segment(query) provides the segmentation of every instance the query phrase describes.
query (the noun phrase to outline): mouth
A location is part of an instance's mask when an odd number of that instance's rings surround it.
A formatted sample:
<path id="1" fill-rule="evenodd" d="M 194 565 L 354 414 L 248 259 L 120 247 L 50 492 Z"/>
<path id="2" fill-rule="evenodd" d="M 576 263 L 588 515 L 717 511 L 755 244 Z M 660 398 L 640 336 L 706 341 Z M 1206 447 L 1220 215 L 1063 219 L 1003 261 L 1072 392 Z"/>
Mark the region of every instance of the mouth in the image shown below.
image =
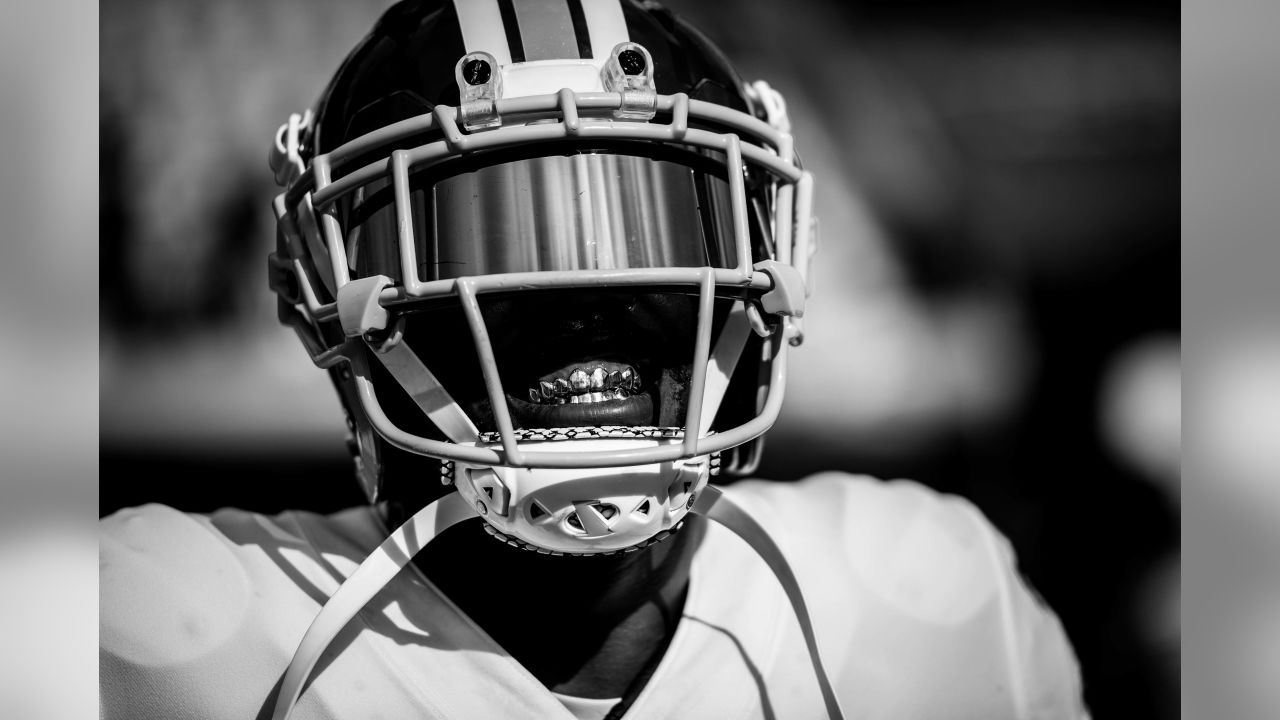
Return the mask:
<path id="1" fill-rule="evenodd" d="M 508 402 L 522 426 L 529 427 L 564 427 L 618 425 L 647 425 L 653 423 L 653 401 L 637 369 L 629 363 L 601 360 L 586 360 L 568 364 L 533 381 L 526 389 L 527 400 L 508 395 Z"/>

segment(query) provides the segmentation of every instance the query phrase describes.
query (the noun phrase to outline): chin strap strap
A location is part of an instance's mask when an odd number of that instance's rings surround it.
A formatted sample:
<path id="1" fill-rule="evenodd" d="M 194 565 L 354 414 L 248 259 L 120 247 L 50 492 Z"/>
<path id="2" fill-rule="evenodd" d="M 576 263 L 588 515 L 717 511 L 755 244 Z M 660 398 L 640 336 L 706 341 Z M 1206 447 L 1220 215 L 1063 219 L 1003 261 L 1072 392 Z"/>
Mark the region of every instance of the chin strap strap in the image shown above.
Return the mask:
<path id="1" fill-rule="evenodd" d="M 786 593 L 798 620 L 823 697 L 829 717 L 833 720 L 843 720 L 844 716 L 821 659 L 809 613 L 797 580 L 788 562 L 778 546 L 759 523 L 715 486 L 707 485 L 702 491 L 691 512 L 699 514 L 722 525 L 743 539 L 768 565 Z"/>
<path id="2" fill-rule="evenodd" d="M 420 510 L 390 535 L 329 598 L 305 633 L 281 681 L 272 720 L 287 720 L 322 653 L 355 615 L 407 565 L 416 554 L 442 532 L 463 520 L 476 516 L 458 493 L 450 493 Z M 769 566 L 786 592 L 800 625 L 829 716 L 833 720 L 843 720 L 843 714 L 820 657 L 810 617 L 797 580 L 781 550 L 761 526 L 717 487 L 707 485 L 691 510 L 724 526 L 742 538 Z"/>
<path id="3" fill-rule="evenodd" d="M 420 550 L 441 533 L 459 522 L 477 516 L 456 491 L 451 493 L 421 509 L 387 538 L 330 597 L 306 631 L 281 681 L 272 720 L 283 720 L 288 718 L 321 654 L 354 616 L 401 571 Z"/>

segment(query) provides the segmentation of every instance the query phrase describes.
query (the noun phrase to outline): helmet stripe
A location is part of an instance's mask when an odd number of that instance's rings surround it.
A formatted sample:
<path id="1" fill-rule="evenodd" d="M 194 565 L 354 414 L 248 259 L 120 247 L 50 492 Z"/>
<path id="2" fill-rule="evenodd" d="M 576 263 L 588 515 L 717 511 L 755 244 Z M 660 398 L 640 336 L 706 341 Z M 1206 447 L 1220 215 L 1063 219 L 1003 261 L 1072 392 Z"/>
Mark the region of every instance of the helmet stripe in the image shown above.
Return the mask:
<path id="1" fill-rule="evenodd" d="M 526 58 L 522 34 L 512 0 L 498 0 L 498 7 L 500 12 L 502 23 L 511 57 L 511 62 L 515 63 L 524 62 Z"/>
<path id="2" fill-rule="evenodd" d="M 575 59 L 581 56 L 570 4 L 565 0 L 499 0 L 503 6 L 512 6 L 518 23 L 520 40 L 523 46 L 525 60 L 530 61 L 560 59 Z"/>
<path id="3" fill-rule="evenodd" d="M 592 54 L 582 56 L 602 59 L 607 59 L 616 45 L 630 40 L 620 0 L 589 0 L 581 5 Z M 577 4 L 577 0 L 570 0 L 571 4 Z"/>
<path id="4" fill-rule="evenodd" d="M 492 54 L 500 65 L 530 61 L 558 59 L 606 59 L 617 44 L 630 40 L 620 0 L 475 0 L 454 0 L 466 52 L 484 51 Z"/>
<path id="5" fill-rule="evenodd" d="M 567 0 L 568 8 L 572 23 L 579 56 L 581 58 L 588 59 L 593 57 L 589 31 L 583 9 L 581 0 Z"/>
<path id="6" fill-rule="evenodd" d="M 512 54 L 508 44 L 508 35 L 498 0 L 454 0 L 454 6 L 457 14 L 465 52 L 485 51 L 491 54 L 499 65 L 506 65 L 512 63 Z"/>

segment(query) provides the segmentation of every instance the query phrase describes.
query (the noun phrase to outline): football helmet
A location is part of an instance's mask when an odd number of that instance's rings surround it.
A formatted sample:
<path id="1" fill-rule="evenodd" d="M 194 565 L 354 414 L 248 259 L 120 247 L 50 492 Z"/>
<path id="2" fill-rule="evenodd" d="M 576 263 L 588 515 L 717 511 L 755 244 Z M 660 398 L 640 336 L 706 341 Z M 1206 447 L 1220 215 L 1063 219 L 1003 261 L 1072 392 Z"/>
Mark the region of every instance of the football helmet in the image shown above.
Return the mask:
<path id="1" fill-rule="evenodd" d="M 499 541 L 545 554 L 621 553 L 663 538 L 678 526 L 714 473 L 750 473 L 759 457 L 760 437 L 779 416 L 789 347 L 799 344 L 814 238 L 811 179 L 796 157 L 783 99 L 765 83 L 745 84 L 706 38 L 657 5 L 626 0 L 532 2 L 408 0 L 391 8 L 349 56 L 311 110 L 291 116 L 275 135 L 270 162 L 283 191 L 274 200 L 279 240 L 268 264 L 281 320 L 296 330 L 315 364 L 330 371 L 347 412 L 358 476 L 371 502 L 390 495 L 391 485 L 452 487 Z"/>

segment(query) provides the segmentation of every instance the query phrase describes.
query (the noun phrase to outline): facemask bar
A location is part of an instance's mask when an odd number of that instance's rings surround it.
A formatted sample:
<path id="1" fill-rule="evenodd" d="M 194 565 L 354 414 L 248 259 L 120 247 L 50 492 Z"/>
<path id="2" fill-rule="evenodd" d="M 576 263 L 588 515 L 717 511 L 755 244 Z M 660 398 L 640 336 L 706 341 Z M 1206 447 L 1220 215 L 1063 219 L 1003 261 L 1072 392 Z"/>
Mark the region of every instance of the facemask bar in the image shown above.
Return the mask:
<path id="1" fill-rule="evenodd" d="M 272 284 L 291 309 L 285 309 L 317 366 L 326 367 L 349 361 L 360 402 L 373 425 L 391 444 L 420 454 L 480 464 L 522 467 L 617 467 L 669 461 L 722 451 L 757 437 L 771 426 L 780 410 L 785 372 L 785 340 L 797 345 L 808 270 L 813 179 L 795 163 L 790 134 L 746 114 L 679 94 L 655 98 L 655 111 L 670 116 L 670 124 L 622 122 L 611 119 L 623 100 L 619 93 L 577 93 L 565 88 L 556 94 L 497 100 L 495 110 L 505 119 L 502 127 L 466 135 L 459 129 L 457 108 L 444 107 L 367 134 L 315 159 L 274 202 L 287 259 L 272 255 Z M 409 173 L 470 152 L 566 139 L 645 140 L 719 151 L 725 155 L 738 264 L 735 268 L 649 268 L 511 273 L 431 281 L 421 281 L 409 200 Z M 685 435 L 679 444 L 612 452 L 524 451 L 517 442 L 478 299 L 479 294 L 521 288 L 682 286 L 698 288 L 699 313 Z M 502 448 L 478 447 L 459 438 L 446 443 L 410 434 L 396 427 L 382 411 L 370 379 L 368 358 L 377 351 L 378 340 L 367 334 L 368 349 L 356 335 L 334 346 L 322 341 L 318 326 L 339 319 L 339 301 L 323 302 L 317 290 L 322 286 L 340 296 L 351 281 L 342 231 L 334 209 L 337 201 L 370 182 L 387 178 L 393 186 L 399 237 L 400 285 L 386 277 L 364 301 L 375 313 L 421 299 L 452 297 L 459 299 L 473 335 Z M 760 415 L 742 425 L 710 436 L 708 429 L 713 418 L 703 415 L 711 342 L 712 308 L 718 289 L 759 299 L 766 313 L 782 318 L 780 329 L 772 330 L 752 301 L 742 301 L 751 327 L 762 335 L 773 334 L 766 346 L 772 378 Z M 747 162 L 776 177 L 774 240 L 778 257 L 752 266 L 744 172 Z M 399 149 L 334 181 L 331 176 L 353 160 L 414 135 L 435 130 L 443 138 L 411 149 Z M 720 133 L 689 127 L 689 119 L 716 124 L 737 132 Z M 308 243 L 300 230 L 300 220 L 319 236 Z M 327 268 L 307 249 L 307 245 L 327 256 Z M 511 123 L 546 119 L 560 122 L 527 125 Z M 761 144 L 742 143 L 739 132 Z"/>
<path id="2" fill-rule="evenodd" d="M 622 467 L 671 461 L 723 451 L 763 434 L 775 421 L 781 409 L 786 373 L 785 332 L 776 332 L 766 340 L 767 360 L 771 366 L 771 379 L 764 406 L 757 417 L 740 426 L 713 434 L 687 432 L 680 444 L 604 452 L 524 451 L 518 446 L 486 328 L 480 315 L 475 284 L 487 278 L 464 278 L 459 280 L 459 289 L 480 360 L 502 447 L 498 449 L 434 440 L 411 434 L 397 427 L 382 411 L 371 377 L 368 357 L 374 353 L 351 352 L 347 354 L 361 404 L 374 427 L 391 444 L 411 452 L 475 464 L 514 467 L 567 468 L 586 467 Z M 711 350 L 711 305 L 714 300 L 714 284 L 705 280 L 701 292 L 692 384 L 685 428 L 704 428 L 711 421 L 702 414 L 702 401 Z M 703 268 L 693 270 L 710 279 L 712 274 Z M 574 286 L 568 282 L 559 287 Z"/>

